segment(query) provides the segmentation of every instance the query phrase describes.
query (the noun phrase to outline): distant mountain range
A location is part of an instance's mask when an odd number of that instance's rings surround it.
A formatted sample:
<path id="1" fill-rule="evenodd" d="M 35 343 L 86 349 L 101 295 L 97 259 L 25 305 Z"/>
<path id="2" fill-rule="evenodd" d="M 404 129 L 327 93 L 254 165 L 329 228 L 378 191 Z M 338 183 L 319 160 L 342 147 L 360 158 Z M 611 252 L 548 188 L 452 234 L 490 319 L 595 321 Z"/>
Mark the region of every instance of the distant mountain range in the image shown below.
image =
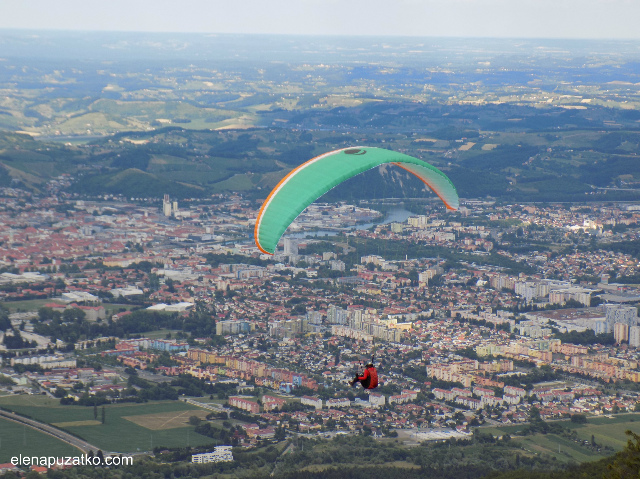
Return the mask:
<path id="1" fill-rule="evenodd" d="M 293 167 L 318 154 L 349 146 L 374 146 L 398 150 L 430 162 L 450 175 L 462 198 L 493 197 L 506 201 L 640 200 L 640 106 L 635 85 L 640 84 L 640 42 L 498 39 L 451 39 L 265 36 L 129 33 L 36 32 L 0 30 L 0 186 L 19 186 L 36 191 L 64 191 L 81 195 L 119 194 L 135 198 L 160 198 L 165 192 L 176 198 L 203 198 L 219 192 L 238 191 L 256 199 L 262 198 Z M 418 180 L 393 168 L 383 168 L 355 177 L 325 195 L 327 200 L 385 197 L 422 197 L 429 194 Z"/>

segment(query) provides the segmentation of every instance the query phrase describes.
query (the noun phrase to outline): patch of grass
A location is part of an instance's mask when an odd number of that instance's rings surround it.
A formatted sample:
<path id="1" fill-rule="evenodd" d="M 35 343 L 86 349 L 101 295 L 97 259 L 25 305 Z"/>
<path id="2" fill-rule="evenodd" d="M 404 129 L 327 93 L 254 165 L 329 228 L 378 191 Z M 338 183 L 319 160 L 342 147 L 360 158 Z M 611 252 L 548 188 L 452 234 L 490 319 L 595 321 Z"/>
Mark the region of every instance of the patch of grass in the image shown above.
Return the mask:
<path id="1" fill-rule="evenodd" d="M 84 439 L 104 451 L 115 452 L 128 452 L 147 451 L 157 446 L 173 447 L 211 444 L 211 439 L 195 433 L 193 426 L 187 426 L 164 430 L 150 430 L 133 422 L 127 418 L 152 414 L 187 412 L 191 411 L 198 412 L 202 409 L 179 401 L 168 401 L 137 404 L 118 404 L 105 406 L 106 424 L 67 426 L 65 430 Z M 60 406 L 57 400 L 40 396 L 0 397 L 0 406 L 46 423 L 58 423 L 94 420 L 93 408 L 81 406 Z M 98 421 L 101 417 L 101 412 L 98 412 Z"/>
<path id="2" fill-rule="evenodd" d="M 595 453 L 568 439 L 552 434 L 543 435 L 540 434 L 516 439 L 523 447 L 528 451 L 540 454 L 546 453 L 557 458 L 557 460 L 564 462 L 568 462 L 572 460 L 580 463 L 591 461 L 598 458 Z M 609 454 L 603 453 L 602 457 Z"/>
<path id="3" fill-rule="evenodd" d="M 519 425 L 513 425 L 501 426 L 485 428 L 480 428 L 481 433 L 488 433 L 494 436 L 501 436 L 505 434 L 516 435 L 520 433 L 530 426 L 527 424 L 523 424 Z"/>
<path id="4" fill-rule="evenodd" d="M 16 301 L 11 301 L 3 302 L 3 305 L 8 308 L 11 313 L 22 311 L 20 312 L 36 311 L 43 306 L 48 303 L 57 302 L 51 299 L 38 299 L 34 300 Z"/>
<path id="5" fill-rule="evenodd" d="M 83 421 L 73 421 L 69 422 L 57 423 L 51 424 L 54 426 L 59 428 L 63 428 L 73 426 L 85 426 L 96 425 L 101 424 L 101 422 L 96 420 L 87 420 Z"/>
<path id="6" fill-rule="evenodd" d="M 146 332 L 144 333 L 144 337 L 151 339 L 165 339 L 167 334 L 171 333 L 171 337 L 175 339 L 177 333 L 181 331 L 178 330 L 162 329 L 159 330 Z"/>
<path id="7" fill-rule="evenodd" d="M 560 421 L 562 426 L 575 431 L 579 440 L 591 442 L 593 435 L 596 445 L 609 447 L 616 451 L 622 450 L 626 445 L 627 441 L 626 430 L 630 430 L 640 435 L 640 415 L 632 413 L 598 417 L 589 417 L 587 424 L 579 424 L 568 421 Z M 610 451 L 595 452 L 571 440 L 551 434 L 546 435 L 540 434 L 529 436 L 518 437 L 518 433 L 526 429 L 528 425 L 514 425 L 480 429 L 484 433 L 489 433 L 495 436 L 500 436 L 504 434 L 510 434 L 519 443 L 529 450 L 539 453 L 545 452 L 556 456 L 558 460 L 566 461 L 569 456 L 577 462 L 594 461 L 594 457 L 610 455 Z M 560 445 L 560 453 L 557 452 Z"/>
<path id="8" fill-rule="evenodd" d="M 622 450 L 626 445 L 628 437 L 624 434 L 626 430 L 630 430 L 637 434 L 640 434 L 640 422 L 617 422 L 609 424 L 587 424 L 584 428 L 575 429 L 579 438 L 584 441 L 590 441 L 593 434 L 596 444 L 610 447 L 617 451 Z"/>
<path id="9" fill-rule="evenodd" d="M 124 416 L 124 418 L 136 424 L 149 430 L 158 431 L 185 427 L 190 417 L 195 416 L 202 420 L 205 419 L 209 412 L 203 409 L 192 410 L 191 409 L 183 411 L 130 416 Z"/>
<path id="10" fill-rule="evenodd" d="M 25 455 L 49 456 L 62 457 L 79 455 L 79 450 L 53 437 L 29 427 L 12 421 L 0 418 L 0 463 L 5 463 L 10 462 L 11 458 L 20 454 Z"/>
<path id="11" fill-rule="evenodd" d="M 588 424 L 599 425 L 609 425 L 619 423 L 632 423 L 636 421 L 640 422 L 640 414 L 634 413 L 627 414 L 621 414 L 605 416 L 593 417 L 588 419 Z"/>
<path id="12" fill-rule="evenodd" d="M 253 184 L 250 178 L 246 175 L 242 174 L 238 174 L 226 180 L 219 182 L 212 186 L 212 191 L 216 192 L 229 190 L 230 191 L 243 191 L 248 190 L 253 188 Z"/>

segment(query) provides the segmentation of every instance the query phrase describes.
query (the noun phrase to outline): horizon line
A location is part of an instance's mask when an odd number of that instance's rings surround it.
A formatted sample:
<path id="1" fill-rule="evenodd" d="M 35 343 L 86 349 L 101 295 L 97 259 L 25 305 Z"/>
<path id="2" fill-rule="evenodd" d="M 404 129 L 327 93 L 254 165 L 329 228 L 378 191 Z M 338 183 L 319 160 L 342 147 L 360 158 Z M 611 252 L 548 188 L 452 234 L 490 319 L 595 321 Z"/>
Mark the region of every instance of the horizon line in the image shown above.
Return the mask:
<path id="1" fill-rule="evenodd" d="M 35 32 L 67 34 L 71 33 L 94 34 L 137 34 L 142 35 L 149 34 L 169 35 L 173 34 L 180 35 L 194 35 L 215 37 L 220 36 L 244 36 L 248 37 L 255 36 L 311 37 L 342 38 L 379 38 L 434 39 L 472 39 L 495 40 L 544 40 L 567 41 L 588 41 L 640 42 L 640 37 L 564 37 L 556 36 L 526 37 L 504 36 L 490 36 L 428 35 L 411 35 L 389 34 L 378 35 L 374 34 L 357 34 L 305 33 L 257 32 L 214 32 L 196 31 L 192 32 L 167 30 L 163 31 L 149 30 L 120 30 L 98 29 L 93 30 L 46 28 L 28 28 L 0 27 L 0 33 L 11 32 Z"/>

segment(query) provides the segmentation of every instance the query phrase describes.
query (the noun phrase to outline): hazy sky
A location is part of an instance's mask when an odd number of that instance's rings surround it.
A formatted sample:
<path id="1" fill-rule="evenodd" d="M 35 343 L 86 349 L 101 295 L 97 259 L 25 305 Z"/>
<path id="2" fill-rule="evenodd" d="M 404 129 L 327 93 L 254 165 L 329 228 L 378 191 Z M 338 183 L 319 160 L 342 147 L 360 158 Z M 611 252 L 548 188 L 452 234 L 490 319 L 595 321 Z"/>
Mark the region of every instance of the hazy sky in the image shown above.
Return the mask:
<path id="1" fill-rule="evenodd" d="M 148 31 L 161 32 L 260 33 L 356 35 L 460 36 L 483 37 L 572 38 L 640 38 L 640 0 L 100 0 L 0 0 L 0 28 L 79 30 Z"/>

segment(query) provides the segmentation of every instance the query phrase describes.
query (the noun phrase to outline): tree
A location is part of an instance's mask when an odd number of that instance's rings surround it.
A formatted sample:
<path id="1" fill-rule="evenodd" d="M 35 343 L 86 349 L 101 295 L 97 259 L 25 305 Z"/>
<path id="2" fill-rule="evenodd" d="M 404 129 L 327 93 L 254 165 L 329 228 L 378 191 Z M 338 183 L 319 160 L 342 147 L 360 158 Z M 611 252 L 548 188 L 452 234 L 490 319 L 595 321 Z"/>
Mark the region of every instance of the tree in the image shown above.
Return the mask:
<path id="1" fill-rule="evenodd" d="M 637 478 L 640 474 L 640 435 L 636 434 L 629 430 L 624 433 L 630 437 L 627 442 L 627 446 L 624 450 L 617 454 L 614 462 L 608 466 L 610 473 L 607 479 L 614 479 Z"/>
<path id="2" fill-rule="evenodd" d="M 97 420 L 98 413 L 98 409 L 97 404 L 94 404 L 93 411 L 94 416 L 94 420 Z"/>
<path id="3" fill-rule="evenodd" d="M 535 406 L 530 407 L 529 416 L 529 421 L 534 422 L 539 421 L 541 420 L 540 413 L 539 409 Z"/>
<path id="4" fill-rule="evenodd" d="M 0 331 L 4 331 L 11 328 L 11 322 L 10 322 L 7 309 L 4 306 L 0 305 Z"/>
<path id="5" fill-rule="evenodd" d="M 281 441 L 285 439 L 286 435 L 284 428 L 280 427 L 278 428 L 276 428 L 274 437 L 276 441 Z"/>
<path id="6" fill-rule="evenodd" d="M 62 398 L 66 396 L 67 395 L 67 391 L 64 389 L 58 386 L 54 392 L 53 395 L 57 398 Z"/>
<path id="7" fill-rule="evenodd" d="M 64 321 L 71 322 L 75 322 L 79 324 L 85 319 L 86 313 L 82 310 L 78 308 L 73 308 L 67 309 L 63 312 L 63 317 Z"/>
<path id="8" fill-rule="evenodd" d="M 579 424 L 583 424 L 587 423 L 587 417 L 583 414 L 575 414 L 571 416 L 571 422 Z"/>
<path id="9" fill-rule="evenodd" d="M 102 406 L 101 417 L 101 423 L 104 424 L 105 424 L 105 408 L 106 407 Z"/>

